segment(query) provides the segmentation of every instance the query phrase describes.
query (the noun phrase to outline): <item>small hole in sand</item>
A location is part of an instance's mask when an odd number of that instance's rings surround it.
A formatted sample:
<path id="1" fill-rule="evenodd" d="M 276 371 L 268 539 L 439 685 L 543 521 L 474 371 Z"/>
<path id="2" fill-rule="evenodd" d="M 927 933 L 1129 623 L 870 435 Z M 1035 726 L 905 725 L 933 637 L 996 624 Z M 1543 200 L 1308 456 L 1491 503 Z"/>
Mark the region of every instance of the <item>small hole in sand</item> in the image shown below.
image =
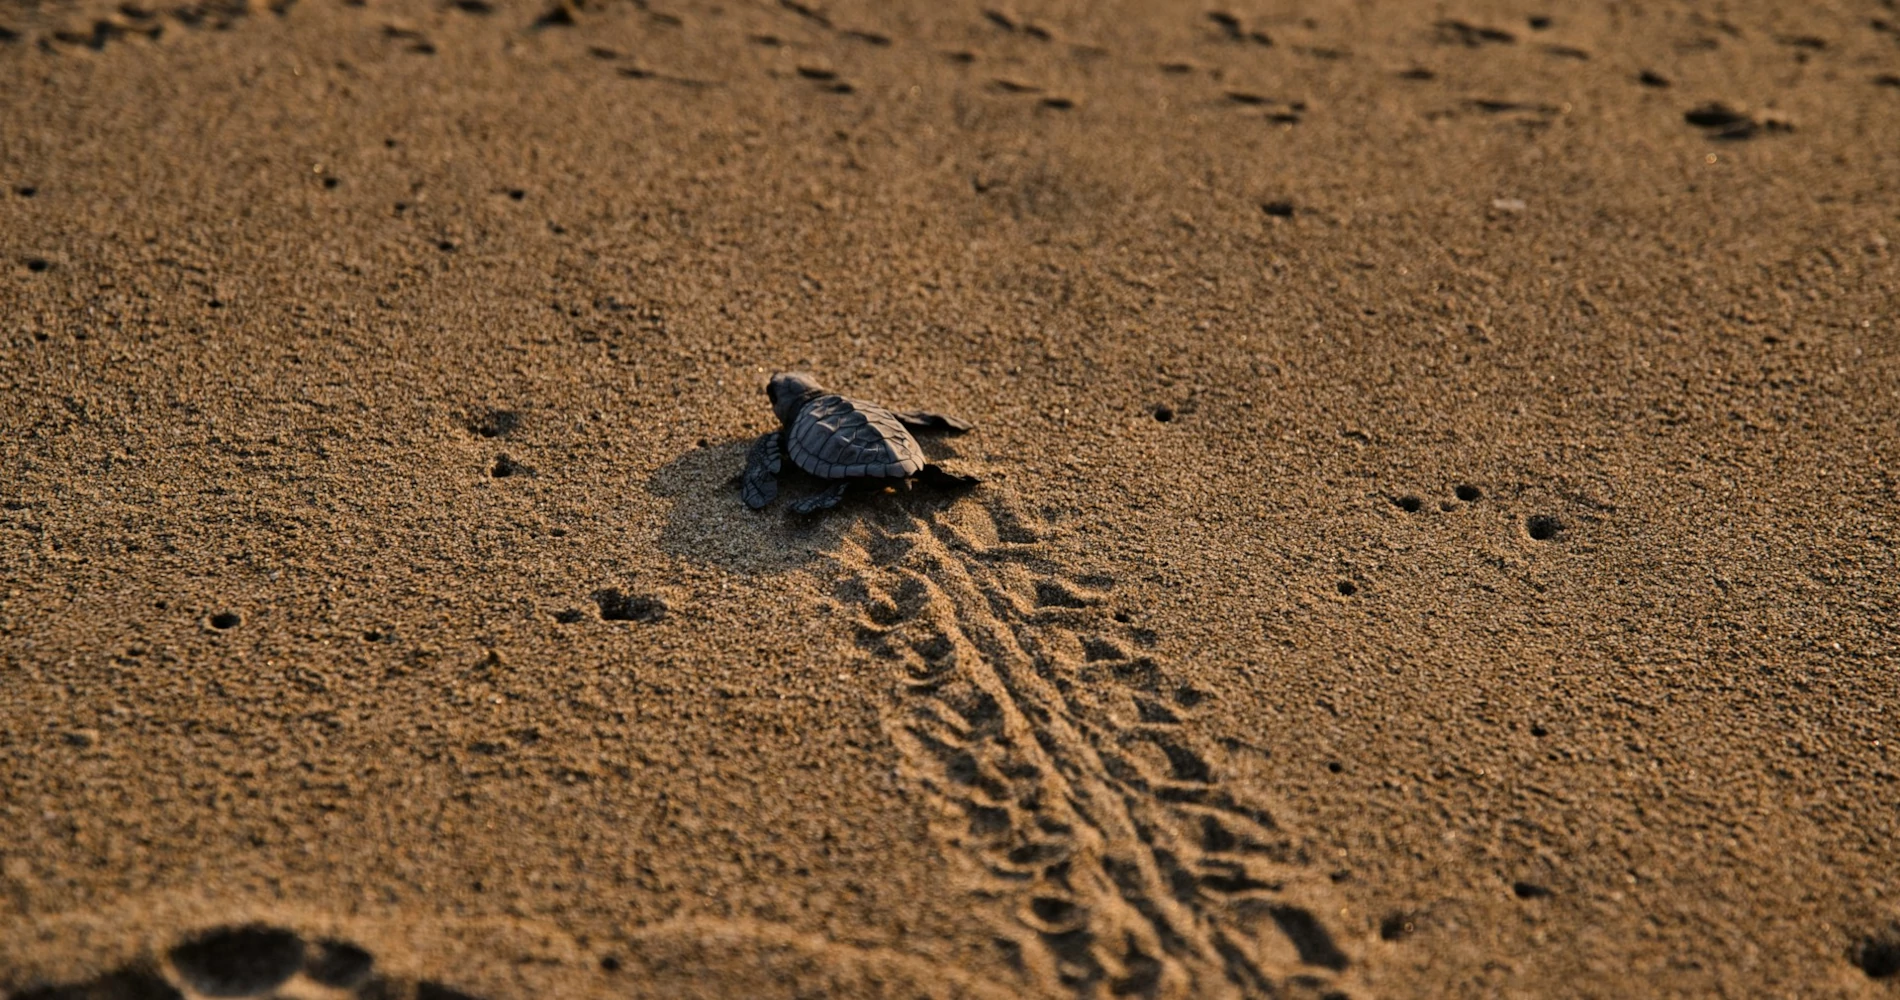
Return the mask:
<path id="1" fill-rule="evenodd" d="M 524 200 L 528 193 L 525 190 L 517 188 L 508 191 L 508 195 L 512 200 L 519 201 Z"/>
<path id="2" fill-rule="evenodd" d="M 1469 484 L 1461 484 L 1456 486 L 1454 492 L 1458 499 L 1465 502 L 1475 502 L 1481 498 L 1482 494 L 1478 488 Z"/>
<path id="3" fill-rule="evenodd" d="M 1291 218 L 1295 213 L 1295 207 L 1291 201 L 1269 201 L 1262 205 L 1262 210 L 1268 215 L 1275 218 Z"/>
<path id="4" fill-rule="evenodd" d="M 484 438 L 505 437 L 519 426 L 521 421 L 520 415 L 514 411 L 500 410 L 489 410 L 476 419 L 471 421 L 468 426 L 470 430 Z"/>
<path id="5" fill-rule="evenodd" d="M 210 625 L 215 629 L 226 630 L 236 627 L 241 623 L 241 616 L 234 612 L 227 611 L 214 614 L 209 620 Z"/>
<path id="6" fill-rule="evenodd" d="M 1340 580 L 1337 585 L 1337 591 L 1343 596 L 1353 596 L 1357 593 L 1358 589 L 1357 585 L 1351 580 Z"/>
<path id="7" fill-rule="evenodd" d="M 50 269 L 52 263 L 48 260 L 43 258 L 30 258 L 25 261 L 26 269 L 34 273 L 41 273 Z"/>
<path id="8" fill-rule="evenodd" d="M 1749 120 L 1749 116 L 1743 112 L 1720 102 L 1710 102 L 1683 113 L 1684 120 L 1691 125 L 1707 128 L 1724 128 L 1746 124 Z"/>
<path id="9" fill-rule="evenodd" d="M 1382 940 L 1389 941 L 1397 941 L 1411 934 L 1415 929 L 1415 922 L 1409 915 L 1402 913 L 1394 913 L 1388 915 L 1380 922 L 1379 935 Z"/>
<path id="10" fill-rule="evenodd" d="M 446 240 L 442 240 L 437 243 L 438 249 L 444 252 L 452 252 L 456 250 L 456 246 L 452 241 Z"/>
<path id="11" fill-rule="evenodd" d="M 1395 501 L 1396 505 L 1408 513 L 1416 513 L 1422 509 L 1423 502 L 1420 497 L 1413 495 L 1407 495 L 1399 498 Z"/>
<path id="12" fill-rule="evenodd" d="M 1526 529 L 1530 537 L 1535 540 L 1549 540 L 1555 538 L 1563 528 L 1562 524 L 1557 518 L 1546 515 L 1534 515 L 1526 520 Z"/>
<path id="13" fill-rule="evenodd" d="M 1530 728 L 1530 732 L 1533 737 L 1541 738 L 1546 736 L 1550 733 L 1547 728 L 1540 724 L 1533 724 Z"/>
<path id="14" fill-rule="evenodd" d="M 326 189 L 335 189 L 340 184 L 340 180 L 336 177 L 325 177 L 322 182 L 322 186 Z"/>
<path id="15" fill-rule="evenodd" d="M 30 198 L 34 197 L 37 193 L 37 188 L 30 186 L 20 186 L 15 189 L 17 194 L 21 197 Z"/>
<path id="16" fill-rule="evenodd" d="M 1343 765 L 1337 761 L 1332 761 L 1327 764 L 1327 768 L 1330 773 L 1337 774 L 1343 772 Z"/>
<path id="17" fill-rule="evenodd" d="M 1160 422 L 1171 422 L 1175 415 L 1175 411 L 1170 407 L 1166 405 L 1159 405 L 1154 408 L 1154 418 Z"/>
<path id="18" fill-rule="evenodd" d="M 601 958 L 599 964 L 601 969 L 606 972 L 611 973 L 618 972 L 622 967 L 621 961 L 617 956 L 611 955 L 606 955 Z"/>
<path id="19" fill-rule="evenodd" d="M 1515 895 L 1521 899 L 1547 898 L 1553 894 L 1551 890 L 1544 886 L 1526 881 L 1518 881 L 1513 883 L 1512 890 Z"/>
<path id="20" fill-rule="evenodd" d="M 667 614 L 667 606 L 664 601 L 656 597 L 624 594 L 617 589 L 610 588 L 595 593 L 593 597 L 599 608 L 601 619 L 609 621 L 629 621 L 643 623 L 653 623 L 662 620 Z"/>
<path id="21" fill-rule="evenodd" d="M 1120 623 L 1127 624 L 1132 623 L 1133 619 L 1129 613 L 1125 612 L 1115 612 L 1113 615 L 1114 620 Z"/>

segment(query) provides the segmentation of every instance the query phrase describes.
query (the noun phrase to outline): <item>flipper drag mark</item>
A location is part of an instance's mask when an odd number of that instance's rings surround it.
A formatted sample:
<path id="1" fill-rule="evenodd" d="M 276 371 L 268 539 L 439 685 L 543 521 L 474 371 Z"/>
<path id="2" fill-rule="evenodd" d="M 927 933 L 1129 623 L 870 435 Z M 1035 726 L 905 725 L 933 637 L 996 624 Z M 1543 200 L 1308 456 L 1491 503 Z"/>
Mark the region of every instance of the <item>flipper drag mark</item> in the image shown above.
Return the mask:
<path id="1" fill-rule="evenodd" d="M 1328 880 L 1303 863 L 1298 845 L 1270 812 L 1222 784 L 1222 761 L 1193 726 L 1194 707 L 1208 695 L 1171 677 L 1163 663 L 1136 652 L 1145 638 L 1107 607 L 1112 580 L 1064 577 L 1039 543 L 1043 531 L 993 497 L 972 531 L 946 513 L 892 527 L 867 526 L 862 555 L 843 550 L 847 600 L 856 604 L 860 645 L 900 667 L 886 726 L 936 814 L 933 825 L 949 856 L 964 863 L 972 890 L 990 902 L 1000 947 L 1039 992 L 1056 996 L 1241 997 L 1350 994 L 1351 961 L 1324 917 Z"/>

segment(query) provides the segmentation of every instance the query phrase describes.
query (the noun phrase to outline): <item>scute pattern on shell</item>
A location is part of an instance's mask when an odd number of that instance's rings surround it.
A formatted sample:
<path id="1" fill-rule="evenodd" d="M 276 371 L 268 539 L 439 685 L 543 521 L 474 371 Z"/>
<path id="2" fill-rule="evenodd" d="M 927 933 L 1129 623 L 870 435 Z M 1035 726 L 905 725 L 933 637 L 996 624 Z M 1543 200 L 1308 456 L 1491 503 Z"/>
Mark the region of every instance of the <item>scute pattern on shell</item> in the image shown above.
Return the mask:
<path id="1" fill-rule="evenodd" d="M 877 405 L 832 394 L 814 399 L 800 412 L 786 436 L 786 453 L 798 467 L 819 478 L 902 478 L 918 472 L 927 462 L 920 446 L 893 412 Z"/>

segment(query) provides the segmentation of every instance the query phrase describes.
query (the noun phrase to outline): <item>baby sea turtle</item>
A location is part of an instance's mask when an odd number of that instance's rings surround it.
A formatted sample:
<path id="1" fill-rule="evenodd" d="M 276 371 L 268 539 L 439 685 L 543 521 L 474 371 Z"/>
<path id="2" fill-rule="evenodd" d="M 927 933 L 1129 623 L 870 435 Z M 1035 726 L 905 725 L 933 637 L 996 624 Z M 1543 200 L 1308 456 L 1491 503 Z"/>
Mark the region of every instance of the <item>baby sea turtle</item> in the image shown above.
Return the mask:
<path id="1" fill-rule="evenodd" d="M 879 405 L 828 392 L 809 376 L 799 373 L 774 374 L 766 389 L 782 428 L 761 436 L 750 449 L 741 489 L 743 501 L 753 509 L 761 509 L 777 498 L 777 475 L 786 456 L 799 469 L 830 484 L 826 489 L 791 503 L 793 513 L 807 514 L 837 506 L 853 481 L 870 480 L 881 486 L 914 476 L 941 484 L 966 486 L 978 483 L 976 478 L 954 474 L 928 462 L 911 431 L 961 433 L 973 426 L 953 417 L 919 411 L 899 413 Z"/>

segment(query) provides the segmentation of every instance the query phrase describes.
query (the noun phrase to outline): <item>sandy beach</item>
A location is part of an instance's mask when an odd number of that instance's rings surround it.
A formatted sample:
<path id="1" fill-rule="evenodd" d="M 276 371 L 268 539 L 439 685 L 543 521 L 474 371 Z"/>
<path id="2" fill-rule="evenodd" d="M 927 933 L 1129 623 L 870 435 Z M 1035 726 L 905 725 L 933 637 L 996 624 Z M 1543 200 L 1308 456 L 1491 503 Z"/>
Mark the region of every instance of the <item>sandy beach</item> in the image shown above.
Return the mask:
<path id="1" fill-rule="evenodd" d="M 1896 997 L 1900 973 L 1900 11 L 1892 0 L 1597 3 L 1247 0 L 1230 4 L 809 0 L 0 0 L 0 994 L 9 1000 L 678 998 Z M 764 385 L 789 369 L 863 400 L 968 419 L 973 432 L 921 440 L 929 459 L 982 485 L 858 487 L 817 516 L 740 502 L 748 446 L 777 425 Z"/>

